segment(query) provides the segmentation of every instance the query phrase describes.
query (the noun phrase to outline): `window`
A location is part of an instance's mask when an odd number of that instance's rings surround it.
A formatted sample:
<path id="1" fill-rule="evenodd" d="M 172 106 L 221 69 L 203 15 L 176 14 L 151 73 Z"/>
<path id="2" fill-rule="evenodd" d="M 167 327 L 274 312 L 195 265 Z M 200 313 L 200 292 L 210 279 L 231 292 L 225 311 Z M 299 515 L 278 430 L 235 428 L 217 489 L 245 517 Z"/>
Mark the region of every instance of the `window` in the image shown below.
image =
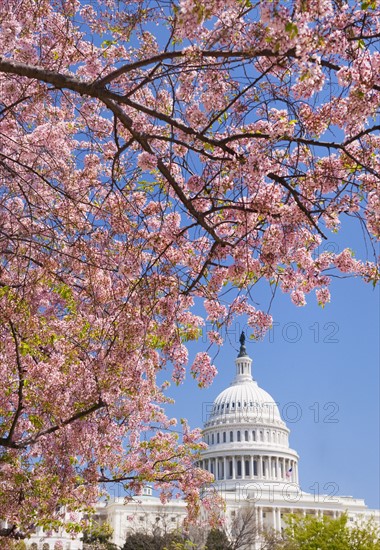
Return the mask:
<path id="1" fill-rule="evenodd" d="M 241 403 L 239 402 L 238 401 L 237 407 L 240 408 L 241 407 Z"/>
<path id="2" fill-rule="evenodd" d="M 232 401 L 231 407 L 234 408 L 235 407 L 235 403 L 233 402 Z"/>
<path id="3" fill-rule="evenodd" d="M 230 442 L 233 442 L 233 431 L 230 431 Z"/>
<path id="4" fill-rule="evenodd" d="M 249 439 L 249 434 L 247 430 L 245 432 L 245 441 L 248 441 Z"/>
<path id="5" fill-rule="evenodd" d="M 258 467 L 257 460 L 254 460 L 253 467 L 253 475 L 256 476 L 258 475 Z"/>
<path id="6" fill-rule="evenodd" d="M 214 434 L 212 434 L 212 438 L 211 441 L 213 445 L 214 443 Z"/>
<path id="7" fill-rule="evenodd" d="M 217 436 L 217 442 L 219 445 L 220 441 L 220 435 L 218 431 Z"/>
<path id="8" fill-rule="evenodd" d="M 242 464 L 241 460 L 238 460 L 237 463 L 237 476 L 240 477 L 241 477 L 242 473 Z"/>
<path id="9" fill-rule="evenodd" d="M 245 476 L 249 476 L 250 474 L 250 464 L 249 460 L 245 460 Z"/>
<path id="10" fill-rule="evenodd" d="M 254 431 L 252 431 L 252 437 L 253 441 L 256 441 L 256 432 Z"/>
<path id="11" fill-rule="evenodd" d="M 231 459 L 229 462 L 229 477 L 232 478 L 233 476 L 233 463 Z"/>
<path id="12" fill-rule="evenodd" d="M 207 435 L 207 444 L 211 443 L 210 442 L 209 435 Z"/>
<path id="13" fill-rule="evenodd" d="M 226 432 L 223 432 L 223 443 L 226 443 Z"/>
<path id="14" fill-rule="evenodd" d="M 237 441 L 240 442 L 241 440 L 241 432 L 239 431 L 237 431 Z"/>

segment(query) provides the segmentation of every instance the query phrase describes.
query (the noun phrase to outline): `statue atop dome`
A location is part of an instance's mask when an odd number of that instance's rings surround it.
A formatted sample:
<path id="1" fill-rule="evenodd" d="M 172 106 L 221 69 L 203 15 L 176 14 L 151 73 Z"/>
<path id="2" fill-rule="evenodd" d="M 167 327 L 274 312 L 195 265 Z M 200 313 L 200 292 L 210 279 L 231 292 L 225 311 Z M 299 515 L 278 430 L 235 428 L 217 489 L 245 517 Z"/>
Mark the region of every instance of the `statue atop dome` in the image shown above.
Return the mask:
<path id="1" fill-rule="evenodd" d="M 242 331 L 241 335 L 239 340 L 241 345 L 240 347 L 240 351 L 239 352 L 238 357 L 242 357 L 247 356 L 247 353 L 245 345 L 245 341 L 246 339 L 244 331 Z"/>

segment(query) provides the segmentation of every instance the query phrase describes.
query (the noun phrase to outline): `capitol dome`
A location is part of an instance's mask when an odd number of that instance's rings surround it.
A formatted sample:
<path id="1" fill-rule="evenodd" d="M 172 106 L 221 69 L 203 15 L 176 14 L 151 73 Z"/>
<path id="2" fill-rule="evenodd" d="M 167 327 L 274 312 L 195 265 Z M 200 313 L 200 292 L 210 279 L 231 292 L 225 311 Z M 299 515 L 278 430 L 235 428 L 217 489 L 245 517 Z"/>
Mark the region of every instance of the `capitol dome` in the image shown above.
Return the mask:
<path id="1" fill-rule="evenodd" d="M 202 454 L 201 466 L 214 474 L 216 480 L 221 480 L 228 484 L 247 482 L 252 480 L 270 482 L 294 482 L 298 487 L 298 454 L 289 445 L 289 430 L 281 417 L 277 404 L 270 394 L 261 388 L 253 378 L 251 373 L 252 359 L 248 356 L 245 346 L 245 336 L 243 332 L 240 339 L 241 345 L 239 355 L 235 361 L 236 373 L 231 385 L 220 393 L 214 401 L 204 426 L 203 435 L 208 447 Z"/>
<path id="2" fill-rule="evenodd" d="M 208 421 L 208 423 L 211 423 L 220 421 L 220 417 L 233 415 L 235 419 L 247 417 L 252 422 L 265 421 L 265 423 L 285 427 L 285 425 L 281 418 L 278 406 L 270 394 L 258 386 L 257 382 L 250 376 L 249 380 L 246 375 L 237 374 L 231 385 L 220 393 L 214 401 Z M 247 356 L 246 361 L 251 361 Z"/>

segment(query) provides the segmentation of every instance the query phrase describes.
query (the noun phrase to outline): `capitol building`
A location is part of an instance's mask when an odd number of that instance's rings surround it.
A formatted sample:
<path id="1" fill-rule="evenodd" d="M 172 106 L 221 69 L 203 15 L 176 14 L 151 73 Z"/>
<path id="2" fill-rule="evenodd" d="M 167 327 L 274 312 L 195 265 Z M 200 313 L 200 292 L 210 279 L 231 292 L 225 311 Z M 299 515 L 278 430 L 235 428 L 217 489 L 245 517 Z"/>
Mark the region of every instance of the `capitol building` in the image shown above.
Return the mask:
<path id="1" fill-rule="evenodd" d="M 198 465 L 212 473 L 215 479 L 212 490 L 217 490 L 226 501 L 225 518 L 227 525 L 232 523 L 242 509 L 251 508 L 258 531 L 272 529 L 279 531 L 284 527 L 284 515 L 291 513 L 306 515 L 327 516 L 335 518 L 346 512 L 350 522 L 361 518 L 365 520 L 373 516 L 379 521 L 379 511 L 368 509 L 363 499 L 328 495 L 317 495 L 304 492 L 299 486 L 298 468 L 299 454 L 289 446 L 289 429 L 281 418 L 277 405 L 271 395 L 259 386 L 252 376 L 252 360 L 246 352 L 244 332 L 242 333 L 240 350 L 235 362 L 236 372 L 231 384 L 216 397 L 204 426 L 204 439 L 208 446 L 202 453 Z M 154 496 L 150 488 L 146 487 L 142 495 L 128 501 L 121 497 L 112 499 L 98 506 L 97 514 L 101 522 L 107 522 L 113 529 L 112 542 L 122 547 L 128 534 L 139 532 L 149 533 L 156 529 L 170 531 L 180 528 L 186 515 L 186 503 L 181 500 L 173 500 L 164 505 Z M 28 544 L 35 542 L 34 548 L 42 548 L 42 540 L 45 548 L 53 549 L 55 540 L 62 540 L 64 550 L 78 550 L 82 548 L 82 543 L 57 534 L 57 538 L 42 537 L 32 536 Z M 252 541 L 252 550 L 258 547 L 257 542 Z"/>

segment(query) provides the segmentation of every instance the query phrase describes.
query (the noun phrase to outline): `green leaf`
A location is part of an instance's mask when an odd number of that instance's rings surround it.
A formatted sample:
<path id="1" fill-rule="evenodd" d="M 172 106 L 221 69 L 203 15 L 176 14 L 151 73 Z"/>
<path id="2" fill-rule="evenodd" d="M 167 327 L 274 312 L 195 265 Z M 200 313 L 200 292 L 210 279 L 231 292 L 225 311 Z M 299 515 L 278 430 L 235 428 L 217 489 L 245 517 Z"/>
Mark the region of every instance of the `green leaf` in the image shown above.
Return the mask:
<path id="1" fill-rule="evenodd" d="M 27 342 L 23 341 L 20 344 L 19 349 L 20 347 L 20 353 L 23 357 L 24 356 L 28 355 L 31 350 L 31 347 Z"/>
<path id="2" fill-rule="evenodd" d="M 105 40 L 101 43 L 101 47 L 103 48 L 106 48 L 116 44 L 116 40 Z"/>
<path id="3" fill-rule="evenodd" d="M 364 10 L 369 10 L 367 9 L 375 10 L 376 8 L 376 0 L 364 0 L 361 4 L 361 9 Z"/>
<path id="4" fill-rule="evenodd" d="M 289 35 L 291 39 L 295 38 L 298 34 L 298 28 L 296 24 L 292 22 L 288 22 L 285 26 L 285 30 Z"/>

